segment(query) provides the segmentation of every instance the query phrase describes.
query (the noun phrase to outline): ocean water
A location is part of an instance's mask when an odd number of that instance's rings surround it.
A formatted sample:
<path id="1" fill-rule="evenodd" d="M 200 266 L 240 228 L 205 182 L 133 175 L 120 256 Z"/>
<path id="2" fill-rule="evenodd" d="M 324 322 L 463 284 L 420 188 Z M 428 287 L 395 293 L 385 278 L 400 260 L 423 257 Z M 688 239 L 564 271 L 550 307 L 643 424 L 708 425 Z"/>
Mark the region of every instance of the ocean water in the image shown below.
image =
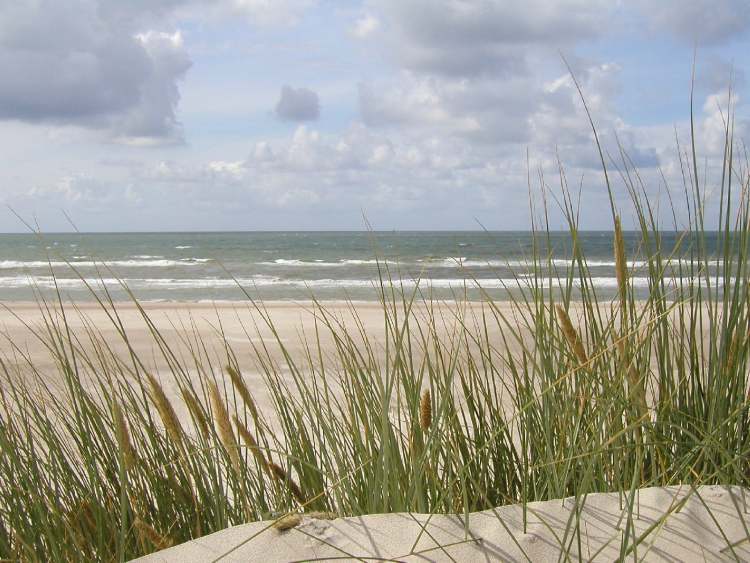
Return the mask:
<path id="1" fill-rule="evenodd" d="M 141 300 L 200 301 L 245 299 L 243 292 L 265 300 L 303 300 L 313 295 L 320 300 L 377 300 L 379 276 L 392 276 L 407 289 L 418 287 L 425 295 L 440 299 L 459 295 L 478 300 L 482 295 L 477 283 L 494 299 L 507 299 L 530 273 L 529 260 L 534 243 L 530 232 L 252 232 L 248 233 L 66 234 L 32 235 L 0 234 L 0 301 L 22 301 L 34 299 L 35 290 L 49 295 L 56 287 L 65 295 L 81 301 L 93 299 L 83 280 L 99 292 L 106 287 L 116 299 L 127 299 L 122 282 Z M 596 287 L 603 296 L 614 295 L 615 285 L 612 232 L 585 232 L 580 237 Z M 549 251 L 561 276 L 571 267 L 569 234 L 553 232 Z M 625 233 L 633 283 L 645 293 L 648 287 L 642 262 L 637 261 L 638 233 Z M 665 233 L 664 245 L 674 244 L 677 235 Z"/>

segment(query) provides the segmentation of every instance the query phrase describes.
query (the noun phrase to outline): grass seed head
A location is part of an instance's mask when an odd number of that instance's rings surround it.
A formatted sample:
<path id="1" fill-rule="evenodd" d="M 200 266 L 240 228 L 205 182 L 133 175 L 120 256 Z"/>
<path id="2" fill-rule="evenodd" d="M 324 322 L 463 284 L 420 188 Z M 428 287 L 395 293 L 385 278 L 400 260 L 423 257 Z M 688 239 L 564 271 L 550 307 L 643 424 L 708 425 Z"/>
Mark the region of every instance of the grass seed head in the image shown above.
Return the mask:
<path id="1" fill-rule="evenodd" d="M 121 408 L 118 402 L 114 401 L 112 406 L 112 410 L 118 446 L 122 454 L 123 463 L 126 470 L 130 470 L 135 466 L 136 460 L 136 455 L 132 444 L 128 427 Z"/>
<path id="2" fill-rule="evenodd" d="M 259 446 L 253 435 L 235 414 L 234 421 L 239 433 L 241 437 L 263 470 L 270 474 L 269 464 Z"/>
<path id="3" fill-rule="evenodd" d="M 280 518 L 274 522 L 273 527 L 282 532 L 287 531 L 299 525 L 302 521 L 302 516 L 297 513 L 291 513 L 293 514 L 288 514 Z"/>
<path id="4" fill-rule="evenodd" d="M 208 422 L 206 418 L 204 410 L 193 393 L 188 389 L 184 387 L 181 387 L 181 394 L 186 405 L 194 421 L 204 438 L 209 436 L 210 432 Z"/>
<path id="5" fill-rule="evenodd" d="M 297 501 L 301 504 L 305 504 L 305 498 L 301 489 L 293 479 L 286 473 L 282 467 L 275 463 L 272 462 L 267 465 L 277 480 L 278 481 L 284 483 Z"/>
<path id="6" fill-rule="evenodd" d="M 258 415 L 257 408 L 251 394 L 239 372 L 231 365 L 227 365 L 226 370 L 229 375 L 233 385 L 241 397 L 244 403 L 250 412 L 257 425 Z"/>
<path id="7" fill-rule="evenodd" d="M 627 297 L 627 281 L 628 275 L 624 241 L 622 233 L 620 217 L 618 215 L 615 219 L 614 240 L 614 250 L 616 270 L 616 276 L 621 300 L 624 307 Z"/>
<path id="8" fill-rule="evenodd" d="M 588 360 L 583 344 L 565 309 L 560 305 L 556 305 L 557 314 L 561 327 L 563 333 L 571 349 L 574 353 L 581 365 L 586 364 Z"/>
<path id="9" fill-rule="evenodd" d="M 422 394 L 420 402 L 420 426 L 423 432 L 427 432 L 431 426 L 432 420 L 432 404 L 430 390 L 425 390 Z"/>
<path id="10" fill-rule="evenodd" d="M 167 433 L 174 442 L 180 446 L 183 446 L 183 431 L 176 414 L 163 389 L 157 380 L 150 374 L 146 374 L 149 382 L 151 398 L 156 407 Z"/>
<path id="11" fill-rule="evenodd" d="M 170 538 L 160 534 L 150 525 L 141 519 L 136 517 L 134 524 L 142 544 L 146 545 L 150 544 L 158 551 L 172 546 L 175 542 Z"/>
<path id="12" fill-rule="evenodd" d="M 241 463 L 237 444 L 226 407 L 219 394 L 218 388 L 215 383 L 209 382 L 209 393 L 212 406 L 214 420 L 219 438 L 230 459 L 230 461 L 238 475 L 241 474 Z"/>

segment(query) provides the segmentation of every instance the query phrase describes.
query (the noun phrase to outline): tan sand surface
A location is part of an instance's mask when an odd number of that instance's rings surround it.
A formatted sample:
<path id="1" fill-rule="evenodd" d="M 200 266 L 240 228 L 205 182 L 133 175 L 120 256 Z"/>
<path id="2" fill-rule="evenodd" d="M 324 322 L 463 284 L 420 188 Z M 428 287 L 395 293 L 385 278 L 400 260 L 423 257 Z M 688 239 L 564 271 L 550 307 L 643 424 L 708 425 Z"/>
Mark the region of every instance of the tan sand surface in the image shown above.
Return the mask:
<path id="1" fill-rule="evenodd" d="M 273 326 L 274 333 L 250 302 L 146 302 L 141 305 L 150 322 L 179 359 L 179 363 L 195 383 L 207 373 L 221 379 L 227 360 L 226 342 L 231 346 L 244 378 L 261 412 L 270 413 L 273 409 L 253 346 L 267 349 L 281 377 L 290 372 L 279 342 L 304 373 L 308 360 L 305 347 L 309 346 L 316 361 L 318 338 L 328 373 L 335 372 L 334 342 L 329 329 L 321 322 L 320 313 L 311 302 L 265 302 L 262 307 Z M 85 302 L 64 307 L 67 324 L 84 350 L 94 350 L 85 333 L 88 328 L 99 334 L 107 345 L 127 362 L 129 345 L 145 364 L 147 370 L 156 374 L 180 417 L 188 420 L 188 414 L 165 356 L 161 351 L 143 314 L 135 304 L 126 302 L 116 304 L 117 320 L 127 333 L 127 346 L 108 312 L 96 303 Z M 532 334 L 521 329 L 502 329 L 492 316 L 498 313 L 510 318 L 512 327 L 524 323 L 508 302 L 496 302 L 492 311 L 489 305 L 478 302 L 438 302 L 431 305 L 429 314 L 424 303 L 415 304 L 411 313 L 413 338 L 418 338 L 420 321 L 430 314 L 436 319 L 437 338 L 449 345 L 461 319 L 472 326 L 471 332 L 479 335 L 486 327 L 488 343 L 500 354 L 507 354 L 506 341 L 511 347 L 510 353 L 519 352 L 520 345 L 513 338 L 520 333 L 529 349 L 533 348 Z M 49 352 L 31 331 L 44 331 L 43 315 L 38 304 L 17 302 L 0 309 L 0 357 L 8 364 L 19 364 L 21 374 L 29 363 L 53 386 L 60 378 L 60 371 Z M 343 324 L 348 332 L 355 335 L 364 332 L 371 343 L 383 343 L 385 322 L 383 305 L 373 302 L 327 302 L 323 304 L 329 317 Z M 376 346 L 373 352 L 382 367 L 385 359 L 385 348 Z M 571 316 L 576 323 L 580 312 L 577 304 L 570 303 Z M 421 353 L 418 344 L 411 348 L 417 362 Z M 504 407 L 513 408 L 509 397 L 503 395 Z M 403 309 L 397 308 L 399 322 L 403 322 Z M 481 326 L 483 313 L 487 315 L 487 323 Z M 200 355 L 200 368 L 192 356 Z"/>
<path id="2" fill-rule="evenodd" d="M 527 531 L 523 527 L 523 507 L 517 504 L 471 514 L 467 520 L 457 516 L 409 514 L 386 514 L 328 520 L 304 518 L 299 526 L 283 532 L 269 527 L 269 522 L 257 522 L 233 527 L 136 560 L 146 563 L 185 563 L 197 561 L 273 562 L 328 560 L 449 561 L 558 561 L 567 552 L 572 560 L 580 560 L 613 561 L 619 559 L 623 533 L 639 538 L 650 530 L 627 560 L 668 562 L 717 561 L 750 561 L 750 547 L 746 529 L 750 491 L 736 487 L 703 486 L 698 488 L 678 511 L 678 503 L 690 494 L 690 487 L 642 488 L 635 497 L 632 526 L 627 521 L 626 498 L 614 493 L 589 494 L 580 504 L 580 535 L 565 531 L 577 508 L 574 498 L 527 504 Z M 672 510 L 662 525 L 659 518 Z"/>
<path id="3" fill-rule="evenodd" d="M 219 378 L 224 377 L 223 368 L 228 362 L 224 341 L 230 345 L 260 411 L 269 417 L 269 423 L 274 425 L 273 407 L 253 346 L 266 347 L 282 377 L 290 372 L 278 341 L 305 372 L 307 360 L 305 338 L 315 354 L 317 349 L 316 332 L 329 371 L 337 362 L 331 355 L 334 349 L 330 330 L 324 327 L 312 303 L 269 302 L 262 304 L 275 329 L 275 336 L 258 311 L 248 302 L 193 303 L 184 302 L 142 303 L 142 307 L 152 324 L 179 358 L 180 364 L 195 383 L 202 377 L 201 370 Z M 85 328 L 90 327 L 127 363 L 129 345 L 151 372 L 156 374 L 179 417 L 185 421 L 190 420 L 177 383 L 142 313 L 133 303 L 117 303 L 118 320 L 126 330 L 128 346 L 118 332 L 118 328 L 102 307 L 94 303 L 82 303 L 65 307 L 66 322 L 84 350 L 92 352 L 94 348 L 87 338 Z M 43 315 L 37 303 L 13 303 L 0 310 L 0 357 L 9 364 L 19 364 L 21 374 L 32 364 L 50 385 L 60 383 L 60 371 L 49 352 L 34 335 L 33 331 L 44 331 Z M 370 302 L 326 302 L 324 306 L 328 314 L 356 334 L 361 329 L 372 343 L 383 342 L 385 321 L 382 304 Z M 439 339 L 446 340 L 457 325 L 458 310 L 463 307 L 467 317 L 482 313 L 481 303 L 443 303 L 435 305 L 431 313 L 438 318 Z M 500 331 L 496 324 L 488 328 L 492 340 L 501 345 Z M 413 310 L 412 317 L 419 321 L 427 312 L 421 304 Z M 374 352 L 381 363 L 384 359 L 385 348 L 376 348 Z M 200 352 L 200 369 L 192 357 L 196 352 Z M 499 309 L 509 314 L 510 306 L 500 303 Z"/>
<path id="4" fill-rule="evenodd" d="M 235 349 L 241 367 L 253 368 L 255 355 L 249 342 L 260 344 L 264 342 L 274 349 L 275 336 L 248 302 L 191 303 L 183 302 L 153 303 L 141 304 L 148 316 L 167 342 L 183 353 L 187 353 L 189 349 L 178 335 L 187 331 L 199 334 L 206 344 L 222 358 L 221 332 Z M 38 368 L 53 367 L 49 354 L 36 340 L 27 326 L 42 328 L 42 315 L 36 303 L 10 303 L 7 310 L 0 309 L 0 340 L 0 354 L 13 356 L 15 345 L 30 357 Z M 295 358 L 303 357 L 303 335 L 314 339 L 316 316 L 312 303 L 282 302 L 269 302 L 264 304 L 280 339 Z M 151 368 L 162 372 L 167 366 L 141 313 L 134 304 L 126 302 L 117 305 L 117 314 L 126 330 L 130 344 L 139 356 L 151 362 Z M 327 302 L 325 309 L 349 328 L 356 331 L 355 314 L 368 336 L 382 339 L 385 324 L 383 309 L 379 303 L 359 302 L 352 306 L 343 302 Z M 68 325 L 76 332 L 81 332 L 86 323 L 96 328 L 114 348 L 123 352 L 127 350 L 113 323 L 99 305 L 92 303 L 82 303 L 66 309 Z M 434 306 L 435 314 L 441 318 L 440 327 L 446 336 L 454 326 L 457 307 L 467 307 L 479 314 L 483 304 L 477 303 L 460 305 L 443 303 Z M 331 340 L 327 330 L 321 328 L 320 334 L 324 350 L 330 348 Z M 413 314 L 417 319 L 425 314 L 424 306 L 416 306 Z M 498 304 L 501 310 L 509 313 L 510 307 L 506 304 Z"/>

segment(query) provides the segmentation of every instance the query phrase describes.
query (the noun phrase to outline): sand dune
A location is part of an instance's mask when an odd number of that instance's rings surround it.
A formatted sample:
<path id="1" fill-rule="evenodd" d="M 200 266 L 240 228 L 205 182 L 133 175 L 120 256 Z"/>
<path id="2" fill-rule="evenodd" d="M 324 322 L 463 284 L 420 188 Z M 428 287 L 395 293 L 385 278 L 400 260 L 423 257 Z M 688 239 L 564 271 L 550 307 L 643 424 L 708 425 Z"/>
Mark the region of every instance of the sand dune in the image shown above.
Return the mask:
<path id="1" fill-rule="evenodd" d="M 572 560 L 614 561 L 620 557 L 624 533 L 641 540 L 625 560 L 677 562 L 750 560 L 750 544 L 747 529 L 749 490 L 736 487 L 702 486 L 692 491 L 688 486 L 640 489 L 635 496 L 632 525 L 628 523 L 627 497 L 614 493 L 591 494 L 577 504 L 574 498 L 527 504 L 527 526 L 524 534 L 522 505 L 510 505 L 469 515 L 467 521 L 458 516 L 409 514 L 384 514 L 328 520 L 304 517 L 297 527 L 283 532 L 269 526 L 270 522 L 257 522 L 234 527 L 139 559 L 145 563 L 183 563 L 195 561 L 259 561 L 276 562 L 318 560 L 473 561 L 557 561 L 567 553 Z M 580 509 L 580 526 L 573 527 L 576 509 Z"/>

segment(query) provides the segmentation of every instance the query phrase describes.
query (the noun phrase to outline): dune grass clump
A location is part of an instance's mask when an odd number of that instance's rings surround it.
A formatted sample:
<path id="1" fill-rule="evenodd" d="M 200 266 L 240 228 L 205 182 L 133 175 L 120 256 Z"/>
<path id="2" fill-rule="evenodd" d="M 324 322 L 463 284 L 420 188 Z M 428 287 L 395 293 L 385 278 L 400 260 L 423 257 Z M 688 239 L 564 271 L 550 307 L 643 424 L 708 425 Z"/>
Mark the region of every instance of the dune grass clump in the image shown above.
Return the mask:
<path id="1" fill-rule="evenodd" d="M 44 325 L 28 327 L 55 362 L 53 375 L 40 370 L 17 343 L 9 342 L 14 352 L 0 363 L 0 558 L 31 560 L 123 560 L 248 521 L 267 520 L 282 530 L 299 524 L 303 514 L 356 515 L 387 512 L 466 513 L 501 505 L 619 490 L 629 500 L 638 487 L 684 484 L 750 484 L 750 414 L 748 410 L 750 201 L 748 168 L 734 162 L 731 125 L 727 125 L 727 147 L 708 216 L 696 155 L 682 156 L 688 220 L 662 228 L 650 193 L 624 155 L 620 179 L 630 197 L 630 209 L 617 211 L 612 196 L 617 291 L 607 297 L 594 286 L 571 195 L 564 187 L 559 198 L 570 236 L 573 266 L 561 269 L 554 258 L 548 223 L 534 223 L 534 247 L 527 270 L 508 291 L 507 306 L 487 298 L 477 305 L 458 301 L 443 307 L 419 291 L 406 293 L 383 265 L 380 291 L 385 336 L 376 339 L 366 331 L 353 308 L 354 326 L 345 324 L 321 303 L 313 304 L 317 331 L 329 335 L 333 347 L 322 350 L 319 333 L 311 335 L 302 358 L 294 356 L 279 336 L 264 305 L 250 298 L 248 315 L 277 338 L 273 344 L 247 339 L 273 408 L 259 409 L 236 361 L 235 344 L 223 339 L 220 354 L 188 330 L 183 336 L 191 355 L 180 355 L 139 307 L 168 370 L 152 375 L 148 360 L 136 354 L 108 293 L 91 292 L 108 315 L 125 349 L 124 355 L 93 326 L 75 332 L 65 320 L 75 305 L 38 295 Z M 632 553 L 644 538 L 622 535 L 622 556 Z M 638 232 L 623 233 L 619 217 L 629 211 Z M 679 231 L 675 244 L 664 244 L 664 232 Z M 581 532 L 571 520 L 571 534 Z"/>

